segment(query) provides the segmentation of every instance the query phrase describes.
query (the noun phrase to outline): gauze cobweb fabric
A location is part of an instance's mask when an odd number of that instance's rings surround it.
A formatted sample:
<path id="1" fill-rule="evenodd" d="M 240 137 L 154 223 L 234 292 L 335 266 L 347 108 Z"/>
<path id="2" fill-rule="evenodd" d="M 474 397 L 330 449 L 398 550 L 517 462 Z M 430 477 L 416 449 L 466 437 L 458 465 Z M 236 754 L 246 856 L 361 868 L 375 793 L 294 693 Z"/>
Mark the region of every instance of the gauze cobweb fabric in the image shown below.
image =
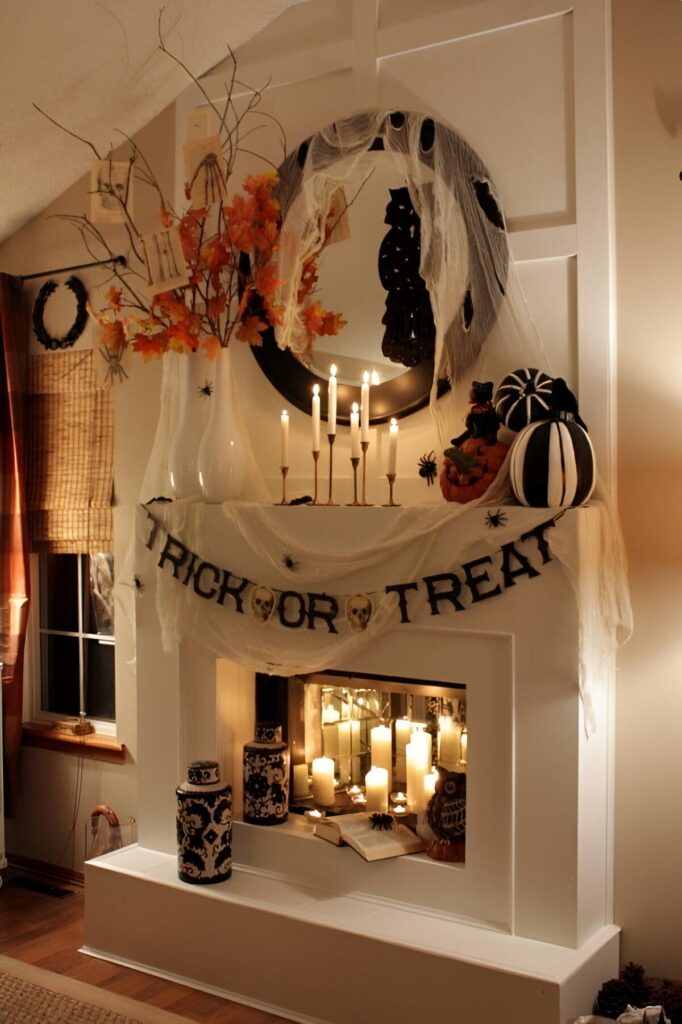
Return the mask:
<path id="1" fill-rule="evenodd" d="M 522 366 L 551 368 L 527 309 L 511 262 L 503 214 L 494 183 L 483 162 L 460 135 L 420 113 L 373 111 L 354 114 L 320 131 L 290 155 L 280 169 L 279 197 L 283 214 L 282 233 L 276 259 L 277 292 L 273 302 L 281 309 L 281 322 L 274 328 L 279 347 L 289 348 L 306 364 L 309 341 L 298 296 L 306 266 L 324 249 L 329 214 L 340 187 L 351 198 L 372 172 L 377 140 L 403 178 L 421 223 L 421 274 L 429 291 L 435 326 L 434 374 L 431 395 L 431 408 L 443 448 L 461 429 L 472 379 L 499 381 L 511 369 Z M 437 400 L 438 382 L 447 378 L 451 392 Z M 369 268 L 376 256 L 367 254 Z"/>

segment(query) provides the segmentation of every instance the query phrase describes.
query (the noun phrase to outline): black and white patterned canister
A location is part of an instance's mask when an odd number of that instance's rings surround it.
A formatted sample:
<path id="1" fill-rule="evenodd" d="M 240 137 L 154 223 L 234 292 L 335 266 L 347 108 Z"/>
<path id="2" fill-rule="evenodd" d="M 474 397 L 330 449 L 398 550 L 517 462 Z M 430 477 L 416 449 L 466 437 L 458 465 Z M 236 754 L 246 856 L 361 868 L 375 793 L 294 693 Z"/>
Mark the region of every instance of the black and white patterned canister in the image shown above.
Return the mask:
<path id="1" fill-rule="evenodd" d="M 232 787 L 221 782 L 219 764 L 213 761 L 194 761 L 187 766 L 187 780 L 176 789 L 177 811 L 178 874 L 181 880 L 193 884 L 214 884 L 230 878 L 232 866 L 231 846 L 232 824 Z"/>
<path id="2" fill-rule="evenodd" d="M 289 776 L 290 757 L 287 744 L 282 741 L 282 728 L 279 723 L 263 722 L 256 725 L 256 737 L 252 742 L 245 745 L 243 757 L 244 803 L 244 822 L 258 825 L 275 825 L 285 823 L 288 817 Z"/>

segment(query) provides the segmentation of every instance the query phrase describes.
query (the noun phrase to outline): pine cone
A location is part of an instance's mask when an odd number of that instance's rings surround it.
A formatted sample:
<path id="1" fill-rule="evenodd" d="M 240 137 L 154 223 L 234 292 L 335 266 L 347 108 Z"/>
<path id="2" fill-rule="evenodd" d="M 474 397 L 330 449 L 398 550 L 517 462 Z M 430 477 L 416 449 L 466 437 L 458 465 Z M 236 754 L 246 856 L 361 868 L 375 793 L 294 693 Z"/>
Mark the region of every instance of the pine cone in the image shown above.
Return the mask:
<path id="1" fill-rule="evenodd" d="M 632 1000 L 633 994 L 629 985 L 621 979 L 611 979 L 603 984 L 597 996 L 593 1010 L 594 1014 L 616 1020 L 626 1009 Z"/>
<path id="2" fill-rule="evenodd" d="M 644 1007 L 648 1005 L 653 1005 L 657 1002 L 653 998 L 655 987 L 650 980 L 645 979 L 645 971 L 643 967 L 633 962 L 628 962 L 620 973 L 620 979 L 630 987 L 632 994 L 630 1001 L 631 1005 L 639 1007 Z"/>
<path id="3" fill-rule="evenodd" d="M 666 1016 L 671 1020 L 672 1024 L 682 1024 L 682 984 L 671 982 L 666 980 L 661 982 L 656 991 L 656 1002 L 661 1004 L 664 1008 Z"/>

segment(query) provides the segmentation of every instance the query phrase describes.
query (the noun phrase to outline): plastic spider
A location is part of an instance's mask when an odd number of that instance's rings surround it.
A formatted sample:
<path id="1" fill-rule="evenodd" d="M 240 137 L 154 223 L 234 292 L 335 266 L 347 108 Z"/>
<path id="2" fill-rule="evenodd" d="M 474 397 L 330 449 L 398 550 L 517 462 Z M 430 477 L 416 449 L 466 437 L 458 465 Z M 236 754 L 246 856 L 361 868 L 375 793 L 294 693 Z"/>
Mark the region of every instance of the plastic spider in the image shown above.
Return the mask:
<path id="1" fill-rule="evenodd" d="M 282 557 L 282 562 L 285 567 L 291 571 L 297 571 L 298 567 L 298 562 L 293 556 L 290 552 L 285 552 Z"/>
<path id="2" fill-rule="evenodd" d="M 503 526 L 507 521 L 507 515 L 498 508 L 496 512 L 488 511 L 485 516 L 485 523 L 491 528 L 497 528 Z"/>
<path id="3" fill-rule="evenodd" d="M 210 381 L 206 380 L 203 384 L 198 387 L 198 392 L 201 397 L 209 397 L 213 394 L 214 386 Z"/>
<path id="4" fill-rule="evenodd" d="M 198 165 L 190 183 L 190 194 L 195 185 L 199 181 L 199 188 L 203 194 L 207 206 L 225 198 L 226 192 L 225 179 L 216 153 L 208 152 Z"/>
<path id="5" fill-rule="evenodd" d="M 136 574 L 133 578 L 134 588 L 140 593 L 144 593 L 145 587 L 144 583 L 141 577 Z"/>
<path id="6" fill-rule="evenodd" d="M 104 359 L 107 365 L 107 369 L 105 377 L 105 384 L 117 379 L 122 382 L 124 378 L 128 380 L 128 375 L 124 369 L 121 362 L 121 353 L 108 350 L 104 348 L 100 348 L 100 353 Z"/>
<path id="7" fill-rule="evenodd" d="M 435 460 L 435 454 L 432 450 L 431 452 L 420 457 L 418 464 L 419 466 L 419 475 L 427 480 L 428 487 L 434 483 L 437 473 L 437 464 Z"/>
<path id="8" fill-rule="evenodd" d="M 393 828 L 393 815 L 386 813 L 381 813 L 377 812 L 370 815 L 370 818 L 372 829 L 377 829 L 381 831 L 391 831 Z"/>

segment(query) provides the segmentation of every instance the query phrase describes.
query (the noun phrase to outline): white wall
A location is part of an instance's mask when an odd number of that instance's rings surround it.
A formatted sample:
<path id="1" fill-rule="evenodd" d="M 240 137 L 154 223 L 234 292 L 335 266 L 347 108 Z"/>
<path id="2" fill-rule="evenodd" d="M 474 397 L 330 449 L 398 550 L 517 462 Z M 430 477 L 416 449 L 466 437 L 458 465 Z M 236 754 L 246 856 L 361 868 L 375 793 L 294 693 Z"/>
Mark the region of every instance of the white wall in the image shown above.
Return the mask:
<path id="1" fill-rule="evenodd" d="M 125 764 L 106 763 L 35 748 L 22 748 L 19 799 L 16 818 L 7 824 L 7 847 L 11 853 L 82 871 L 87 818 L 95 806 L 103 801 L 113 807 L 121 819 L 137 815 L 137 733 L 135 653 L 133 645 L 134 587 L 127 557 L 132 513 L 157 420 L 160 366 L 137 361 L 129 380 L 114 386 L 115 445 L 114 450 L 115 555 L 117 574 L 124 579 L 116 609 L 116 691 L 118 740 L 126 745 L 128 752 Z M 8 273 L 20 275 L 86 262 L 89 258 L 76 231 L 63 221 L 47 219 L 55 215 L 80 213 L 87 209 L 88 179 L 81 180 L 0 248 L 0 267 Z M 172 108 L 168 108 L 135 137 L 141 150 L 153 164 L 165 193 L 172 196 L 174 157 L 174 120 Z M 70 317 L 68 302 L 62 304 L 63 287 L 48 306 L 44 317 L 55 333 L 67 329 Z M 107 281 L 108 271 L 99 269 L 79 272 L 95 306 L 104 304 L 102 283 Z M 141 224 L 155 224 L 158 204 L 151 188 L 146 195 L 138 190 L 135 210 Z M 29 659 L 25 700 L 25 717 L 31 716 L 31 682 L 37 667 L 35 657 Z M 75 347 L 97 347 L 96 328 L 91 322 Z M 25 283 L 29 298 L 35 297 L 45 278 Z M 113 246 L 127 251 L 122 234 L 109 234 Z M 32 338 L 32 350 L 49 359 L 50 355 Z M 38 125 L 38 130 L 56 130 L 50 126 Z M 53 327 L 48 315 L 55 318 Z"/>
<path id="2" fill-rule="evenodd" d="M 677 0 L 614 0 L 613 35 L 617 257 L 619 445 L 618 461 L 620 509 L 629 559 L 635 629 L 632 640 L 621 650 L 617 700 L 616 826 L 616 920 L 623 928 L 622 957 L 642 963 L 650 974 L 682 976 L 682 888 L 679 875 L 682 850 L 682 771 L 680 761 L 682 706 L 682 648 L 680 612 L 682 593 L 682 547 L 679 530 L 679 511 L 682 506 L 682 238 L 680 214 L 682 195 L 682 60 L 682 4 Z"/>

